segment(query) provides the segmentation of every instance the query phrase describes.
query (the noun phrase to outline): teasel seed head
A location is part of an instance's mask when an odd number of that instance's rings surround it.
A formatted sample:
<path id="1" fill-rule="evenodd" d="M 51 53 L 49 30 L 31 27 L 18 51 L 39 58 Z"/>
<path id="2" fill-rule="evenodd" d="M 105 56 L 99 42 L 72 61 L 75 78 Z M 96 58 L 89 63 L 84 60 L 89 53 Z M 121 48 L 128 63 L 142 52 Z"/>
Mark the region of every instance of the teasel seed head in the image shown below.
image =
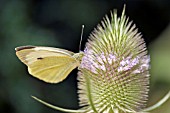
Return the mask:
<path id="1" fill-rule="evenodd" d="M 144 107 L 145 109 L 146 102 L 148 98 L 149 84 L 149 74 L 148 69 L 149 71 L 150 65 L 149 67 L 150 58 L 147 54 L 146 46 L 144 41 L 141 35 L 136 28 L 135 24 L 129 22 L 129 18 L 126 17 L 123 10 L 121 17 L 117 17 L 117 12 L 111 13 L 111 20 L 107 15 L 98 27 L 94 30 L 90 36 L 85 48 L 84 53 L 79 69 L 80 69 L 78 77 L 78 85 L 79 103 L 82 108 L 83 109 L 90 113 L 110 113 L 115 112 L 119 113 L 126 112 L 140 112 Z"/>

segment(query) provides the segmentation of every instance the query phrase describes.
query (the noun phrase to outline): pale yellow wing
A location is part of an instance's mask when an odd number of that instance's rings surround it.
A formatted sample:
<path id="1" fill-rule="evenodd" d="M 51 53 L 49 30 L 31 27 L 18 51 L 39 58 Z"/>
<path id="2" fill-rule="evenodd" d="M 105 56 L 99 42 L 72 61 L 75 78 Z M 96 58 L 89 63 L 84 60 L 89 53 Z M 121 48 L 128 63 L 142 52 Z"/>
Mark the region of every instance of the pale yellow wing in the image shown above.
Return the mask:
<path id="1" fill-rule="evenodd" d="M 29 46 L 22 46 L 16 48 L 16 54 L 21 61 L 28 66 L 28 70 L 31 75 L 44 81 L 50 83 L 57 83 L 65 79 L 72 70 L 78 66 L 80 62 L 73 57 L 74 53 L 63 49 L 48 47 Z"/>

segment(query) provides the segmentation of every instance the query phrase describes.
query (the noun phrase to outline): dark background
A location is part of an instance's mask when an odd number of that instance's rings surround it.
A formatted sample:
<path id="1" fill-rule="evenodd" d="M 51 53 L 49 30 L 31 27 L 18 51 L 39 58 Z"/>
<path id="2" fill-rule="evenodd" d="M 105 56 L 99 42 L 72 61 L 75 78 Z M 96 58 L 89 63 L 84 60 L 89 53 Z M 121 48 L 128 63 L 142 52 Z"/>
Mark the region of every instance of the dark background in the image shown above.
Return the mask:
<path id="1" fill-rule="evenodd" d="M 17 59 L 14 48 L 23 45 L 36 45 L 57 47 L 66 49 L 75 52 L 79 52 L 79 44 L 81 28 L 83 23 L 85 26 L 82 45 L 82 51 L 84 47 L 88 37 L 91 32 L 107 13 L 108 15 L 112 9 L 117 9 L 120 16 L 124 4 L 126 4 L 126 15 L 130 17 L 134 22 L 142 33 L 145 40 L 151 56 L 151 78 L 150 91 L 148 105 L 152 105 L 165 95 L 170 89 L 170 12 L 170 4 L 169 0 L 102 0 L 0 0 L 0 112 L 3 113 L 61 113 L 52 109 L 48 108 L 32 99 L 30 96 L 33 95 L 38 97 L 46 101 L 65 108 L 78 109 L 77 84 L 77 70 L 75 69 L 66 80 L 58 84 L 49 84 L 41 81 L 29 75 L 27 71 L 27 67 Z M 168 106 L 170 105 L 170 100 L 158 109 L 153 111 L 152 113 L 169 113 L 170 109 Z"/>

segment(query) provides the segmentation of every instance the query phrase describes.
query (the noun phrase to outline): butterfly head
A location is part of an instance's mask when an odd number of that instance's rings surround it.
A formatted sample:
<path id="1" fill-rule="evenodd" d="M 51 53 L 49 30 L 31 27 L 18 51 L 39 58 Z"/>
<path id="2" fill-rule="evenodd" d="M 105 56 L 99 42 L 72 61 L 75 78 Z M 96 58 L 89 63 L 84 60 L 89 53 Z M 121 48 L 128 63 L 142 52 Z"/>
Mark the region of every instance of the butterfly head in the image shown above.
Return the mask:
<path id="1" fill-rule="evenodd" d="M 84 53 L 82 52 L 78 52 L 80 53 L 76 53 L 72 56 L 78 61 L 81 62 L 82 58 L 84 55 Z"/>

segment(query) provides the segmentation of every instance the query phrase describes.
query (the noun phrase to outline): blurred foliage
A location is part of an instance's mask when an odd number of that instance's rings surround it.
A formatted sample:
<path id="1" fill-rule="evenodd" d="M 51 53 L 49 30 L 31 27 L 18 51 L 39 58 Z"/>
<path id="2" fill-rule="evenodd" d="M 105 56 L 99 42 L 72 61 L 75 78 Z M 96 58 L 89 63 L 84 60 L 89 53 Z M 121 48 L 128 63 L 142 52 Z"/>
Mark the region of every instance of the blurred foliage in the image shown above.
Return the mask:
<path id="1" fill-rule="evenodd" d="M 0 67 L 0 112 L 3 113 L 60 113 L 60 112 L 52 110 L 33 100 L 30 96 L 33 95 L 62 107 L 76 109 L 78 108 L 78 101 L 76 92 L 77 88 L 76 77 L 77 70 L 74 70 L 66 80 L 58 84 L 48 84 L 31 77 L 27 72 L 26 66 L 19 61 L 15 55 L 15 47 L 23 45 L 37 45 L 58 47 L 70 50 L 74 52 L 78 52 L 78 49 L 80 37 L 81 25 L 85 23 L 85 28 L 82 46 L 84 46 L 89 34 L 102 19 L 104 15 L 109 13 L 110 10 L 117 9 L 120 13 L 124 4 L 126 4 L 126 13 L 136 24 L 145 39 L 147 46 L 149 46 L 149 52 L 151 56 L 151 88 L 149 101 L 149 105 L 153 104 L 165 95 L 165 94 L 170 88 L 170 68 L 169 70 L 170 62 L 170 24 L 169 26 L 170 18 L 170 4 L 169 0 L 141 0 L 137 1 L 131 0 L 127 1 L 113 0 L 61 0 L 0 0 L 0 54 L 1 52 L 0 59 L 1 64 Z M 161 107 L 152 113 L 169 113 L 170 100 Z"/>

